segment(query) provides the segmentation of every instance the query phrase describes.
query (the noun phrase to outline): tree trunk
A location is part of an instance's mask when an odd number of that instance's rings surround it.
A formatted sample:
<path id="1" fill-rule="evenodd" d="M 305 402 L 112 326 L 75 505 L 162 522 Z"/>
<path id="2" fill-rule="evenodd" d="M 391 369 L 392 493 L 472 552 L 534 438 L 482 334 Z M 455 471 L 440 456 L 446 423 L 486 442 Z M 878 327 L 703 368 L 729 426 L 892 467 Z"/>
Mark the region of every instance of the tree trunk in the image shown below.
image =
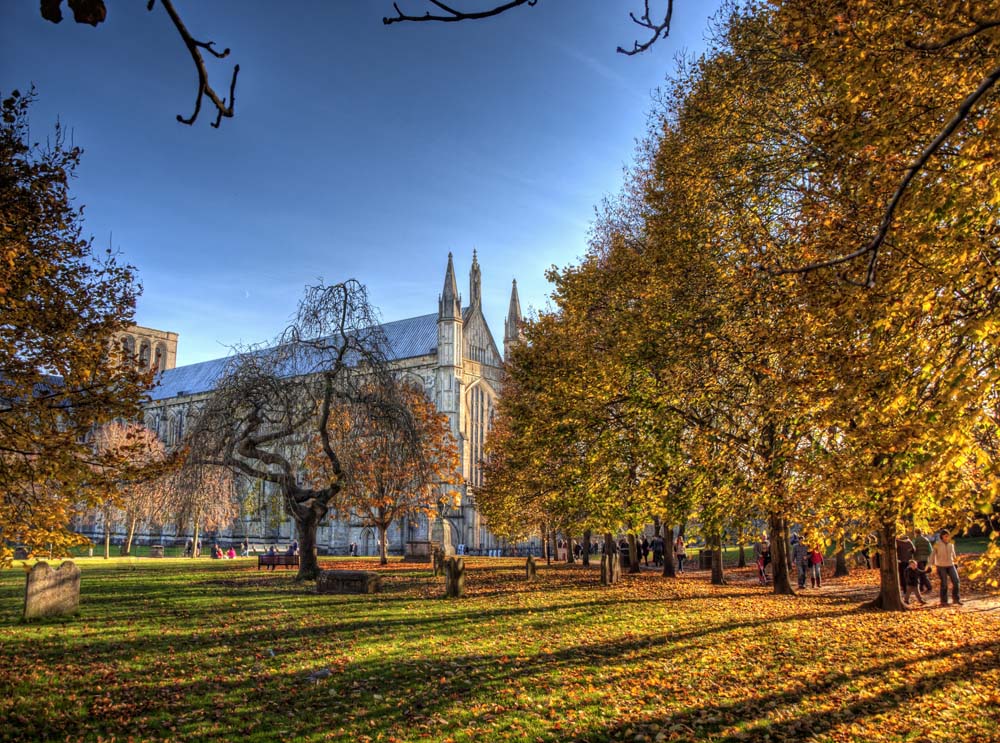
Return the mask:
<path id="1" fill-rule="evenodd" d="M 200 552 L 199 547 L 199 517 L 196 515 L 193 526 L 193 538 L 191 555 L 192 559 L 199 556 Z"/>
<path id="2" fill-rule="evenodd" d="M 738 568 L 746 568 L 746 562 L 745 545 L 741 543 L 739 547 Z"/>
<path id="3" fill-rule="evenodd" d="M 676 577 L 676 566 L 674 556 L 674 547 L 675 541 L 673 538 L 673 528 L 668 528 L 663 535 L 664 542 L 663 557 L 663 570 L 662 575 L 665 577 Z"/>
<path id="4" fill-rule="evenodd" d="M 880 557 L 880 593 L 869 605 L 874 608 L 890 611 L 905 611 L 906 607 L 902 600 L 900 589 L 896 545 L 896 525 L 894 518 L 882 522 L 881 527 L 877 533 L 879 542 L 878 546 Z"/>
<path id="5" fill-rule="evenodd" d="M 543 538 L 543 547 L 545 554 L 546 562 L 547 566 L 551 566 L 552 557 L 551 540 L 551 535 L 547 526 L 543 526 L 543 530 L 542 534 Z"/>
<path id="6" fill-rule="evenodd" d="M 316 579 L 320 571 L 317 554 L 317 532 L 319 523 L 328 511 L 327 507 L 316 498 L 311 499 L 302 504 L 295 502 L 294 498 L 289 495 L 286 499 L 290 506 L 291 513 L 296 525 L 300 552 L 299 561 L 299 570 L 296 576 L 297 581 Z"/>
<path id="7" fill-rule="evenodd" d="M 133 516 L 130 520 L 125 547 L 123 554 L 126 555 L 130 555 L 138 518 Z"/>
<path id="8" fill-rule="evenodd" d="M 773 576 L 773 593 L 779 595 L 795 595 L 795 591 L 792 586 L 790 580 L 788 549 L 788 543 L 789 539 L 787 525 L 785 518 L 777 512 L 770 512 L 769 517 L 769 526 L 771 533 L 771 561 Z"/>
<path id="9" fill-rule="evenodd" d="M 575 564 L 574 545 L 574 540 L 571 536 L 567 536 L 566 542 L 567 544 L 567 560 L 566 560 L 568 564 Z"/>
<path id="10" fill-rule="evenodd" d="M 104 522 L 104 559 L 110 559 L 110 549 L 111 529 L 109 520 L 105 519 Z"/>
<path id="11" fill-rule="evenodd" d="M 637 542 L 636 536 L 633 532 L 629 532 L 627 536 L 628 540 L 629 560 L 630 560 L 629 571 L 630 574 L 640 573 L 639 558 Z"/>
<path id="12" fill-rule="evenodd" d="M 726 585 L 722 555 L 722 538 L 720 532 L 710 538 L 711 556 L 711 585 Z"/>
<path id="13" fill-rule="evenodd" d="M 841 542 L 840 547 L 835 556 L 835 566 L 834 577 L 845 577 L 849 575 L 849 569 L 846 557 L 846 549 L 844 543 Z"/>
<path id="14" fill-rule="evenodd" d="M 380 562 L 381 565 L 387 565 L 388 562 L 387 557 L 387 525 L 382 524 L 377 527 L 379 531 Z"/>
<path id="15" fill-rule="evenodd" d="M 604 549 L 601 558 L 601 579 L 602 585 L 612 585 L 620 579 L 620 561 L 618 547 L 611 533 L 606 533 L 604 539 Z"/>
<path id="16" fill-rule="evenodd" d="M 590 565 L 590 553 L 592 546 L 592 534 L 590 529 L 586 529 L 583 534 L 583 546 L 582 563 L 585 567 Z"/>
<path id="17" fill-rule="evenodd" d="M 554 529 L 550 529 L 549 534 L 549 538 L 550 564 L 552 559 L 558 560 L 557 543 L 557 531 Z"/>

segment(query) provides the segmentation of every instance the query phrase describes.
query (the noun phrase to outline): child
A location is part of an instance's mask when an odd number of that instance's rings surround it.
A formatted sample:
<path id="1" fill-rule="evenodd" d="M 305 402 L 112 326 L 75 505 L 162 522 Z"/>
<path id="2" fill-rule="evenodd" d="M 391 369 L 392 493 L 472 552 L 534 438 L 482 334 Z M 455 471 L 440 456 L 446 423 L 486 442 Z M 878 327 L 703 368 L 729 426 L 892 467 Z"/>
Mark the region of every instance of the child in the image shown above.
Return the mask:
<path id="1" fill-rule="evenodd" d="M 919 589 L 920 585 L 920 577 L 930 572 L 929 569 L 925 571 L 920 570 L 915 559 L 910 559 L 904 571 L 905 577 L 905 591 L 904 602 L 909 605 L 911 594 L 915 595 L 921 605 L 925 605 L 926 601 L 922 597 Z"/>

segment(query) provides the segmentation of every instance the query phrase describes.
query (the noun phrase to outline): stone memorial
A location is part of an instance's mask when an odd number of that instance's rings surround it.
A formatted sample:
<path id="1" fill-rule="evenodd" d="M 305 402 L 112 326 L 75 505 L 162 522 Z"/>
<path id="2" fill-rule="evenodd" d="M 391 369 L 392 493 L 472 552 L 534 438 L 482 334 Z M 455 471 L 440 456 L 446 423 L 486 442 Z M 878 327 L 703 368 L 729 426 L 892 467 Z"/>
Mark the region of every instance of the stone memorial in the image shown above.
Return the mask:
<path id="1" fill-rule="evenodd" d="M 322 570 L 316 580 L 316 592 L 322 594 L 373 594 L 381 591 L 381 575 L 375 571 L 353 570 Z"/>
<path id="2" fill-rule="evenodd" d="M 150 557 L 155 558 L 164 558 L 164 546 L 161 544 L 150 545 Z"/>
<path id="3" fill-rule="evenodd" d="M 464 585 L 465 571 L 464 561 L 462 558 L 450 557 L 445 560 L 444 564 L 446 583 L 446 598 L 458 598 L 464 596 L 465 592 L 465 583 Z"/>
<path id="4" fill-rule="evenodd" d="M 38 562 L 29 572 L 26 579 L 24 618 L 29 619 L 75 614 L 79 611 L 80 595 L 80 569 L 71 561 L 67 560 L 62 563 L 58 569 L 54 570 L 44 561 Z"/>
<path id="5" fill-rule="evenodd" d="M 618 552 L 614 552 L 608 553 L 606 552 L 601 555 L 601 585 L 611 585 L 618 582 L 621 576 L 621 564 Z"/>
<path id="6" fill-rule="evenodd" d="M 527 558 L 525 567 L 526 573 L 526 581 L 534 581 L 537 576 L 537 565 L 533 556 L 529 555 Z"/>
<path id="7" fill-rule="evenodd" d="M 403 562 L 427 563 L 432 561 L 432 542 L 425 540 L 421 541 L 407 541 L 404 558 Z"/>

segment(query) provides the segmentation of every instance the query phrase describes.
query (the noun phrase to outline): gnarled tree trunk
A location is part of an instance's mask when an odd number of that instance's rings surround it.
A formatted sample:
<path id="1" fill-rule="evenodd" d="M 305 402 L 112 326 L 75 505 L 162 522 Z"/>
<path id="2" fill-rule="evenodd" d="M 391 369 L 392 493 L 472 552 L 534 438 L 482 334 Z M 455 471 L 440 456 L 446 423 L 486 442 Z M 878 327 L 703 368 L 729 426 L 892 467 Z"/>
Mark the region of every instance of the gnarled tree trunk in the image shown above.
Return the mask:
<path id="1" fill-rule="evenodd" d="M 674 556 L 674 551 L 675 541 L 673 537 L 673 527 L 666 529 L 663 535 L 664 542 L 663 557 L 663 568 L 662 575 L 665 577 L 676 577 L 676 566 Z"/>
<path id="2" fill-rule="evenodd" d="M 636 536 L 633 532 L 629 532 L 627 536 L 628 541 L 629 561 L 630 559 L 629 570 L 629 574 L 640 573 L 639 559 Z"/>
<path id="3" fill-rule="evenodd" d="M 769 526 L 771 533 L 771 561 L 773 577 L 773 593 L 780 595 L 795 595 L 790 579 L 788 551 L 787 547 L 789 538 L 786 520 L 783 515 L 772 511 L 769 515 Z"/>
<path id="4" fill-rule="evenodd" d="M 880 581 L 880 594 L 869 604 L 874 608 L 890 611 L 904 611 L 906 608 L 901 595 L 900 588 L 896 546 L 896 527 L 895 518 L 883 520 L 877 533 L 878 538 Z"/>

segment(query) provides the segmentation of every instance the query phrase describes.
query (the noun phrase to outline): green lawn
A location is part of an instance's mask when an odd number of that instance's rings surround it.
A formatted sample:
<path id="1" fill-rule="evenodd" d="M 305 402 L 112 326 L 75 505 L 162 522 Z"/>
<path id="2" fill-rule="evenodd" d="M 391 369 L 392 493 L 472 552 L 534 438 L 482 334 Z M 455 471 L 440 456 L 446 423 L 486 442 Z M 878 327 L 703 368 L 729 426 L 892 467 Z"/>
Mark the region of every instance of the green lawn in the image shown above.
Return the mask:
<path id="1" fill-rule="evenodd" d="M 384 571 L 384 592 L 374 596 L 319 596 L 284 572 L 258 572 L 253 561 L 104 559 L 78 560 L 83 570 L 81 615 L 74 620 L 20 624 L 24 574 L 19 566 L 0 575 L 0 740 L 359 741 L 630 740 L 795 741 L 1000 741 L 1000 613 L 986 600 L 955 609 L 933 608 L 894 616 L 859 610 L 875 573 L 856 573 L 826 593 L 779 599 L 758 588 L 752 568 L 732 576 L 731 586 L 712 588 L 704 571 L 669 581 L 649 571 L 610 589 L 599 587 L 596 568 L 541 565 L 537 584 L 524 583 L 521 561 L 469 560 L 468 597 L 450 602 L 440 598 L 444 587 L 427 572 L 394 563 Z M 328 564 L 357 566 L 365 561 L 329 560 Z M 308 675 L 327 669 L 331 675 L 314 681 Z"/>

